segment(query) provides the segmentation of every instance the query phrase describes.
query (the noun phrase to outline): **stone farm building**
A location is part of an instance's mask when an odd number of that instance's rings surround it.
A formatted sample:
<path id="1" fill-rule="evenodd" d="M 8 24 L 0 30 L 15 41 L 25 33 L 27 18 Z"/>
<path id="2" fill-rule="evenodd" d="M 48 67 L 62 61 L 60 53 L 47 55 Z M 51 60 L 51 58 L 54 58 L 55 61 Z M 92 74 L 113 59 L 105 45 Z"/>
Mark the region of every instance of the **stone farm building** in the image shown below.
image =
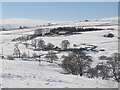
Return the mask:
<path id="1" fill-rule="evenodd" d="M 48 28 L 36 28 L 34 32 L 35 35 L 42 35 L 42 36 L 46 34 L 46 33 L 50 33 L 50 29 Z"/>

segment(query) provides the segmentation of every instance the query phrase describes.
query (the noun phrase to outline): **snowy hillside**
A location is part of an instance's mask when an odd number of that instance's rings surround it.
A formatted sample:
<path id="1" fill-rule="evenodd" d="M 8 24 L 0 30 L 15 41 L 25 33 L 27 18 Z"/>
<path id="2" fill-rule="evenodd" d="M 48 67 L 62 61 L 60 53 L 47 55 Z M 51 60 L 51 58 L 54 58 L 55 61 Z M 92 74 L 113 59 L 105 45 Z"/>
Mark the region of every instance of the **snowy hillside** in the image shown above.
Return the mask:
<path id="1" fill-rule="evenodd" d="M 0 22 L 0 28 L 2 25 L 3 28 L 8 29 L 16 29 L 20 27 L 18 26 L 32 27 L 40 26 L 45 25 L 47 25 L 52 24 L 50 25 L 59 23 L 61 22 L 53 21 L 42 20 L 32 19 L 18 18 L 12 18 L 10 19 L 6 19 L 0 20 L 1 24 Z"/>
<path id="2" fill-rule="evenodd" d="M 87 21 L 89 22 L 83 21 L 66 22 L 50 21 L 44 21 L 28 19 L 12 19 L 2 20 L 1 26 L 8 29 L 7 31 L 0 31 L 0 46 L 3 48 L 0 48 L 0 56 L 4 55 L 5 58 L 0 60 L 0 67 L 2 67 L 2 72 L 0 72 L 1 86 L 4 88 L 56 88 L 106 88 L 116 88 L 118 87 L 118 83 L 113 79 L 106 80 L 101 78 L 89 78 L 85 76 L 80 77 L 79 75 L 65 74 L 64 75 L 65 72 L 60 65 L 63 61 L 62 56 L 64 55 L 68 55 L 69 52 L 61 52 L 55 51 L 58 58 L 54 63 L 49 63 L 47 59 L 43 56 L 41 57 L 42 61 L 41 62 L 41 66 L 39 66 L 39 62 L 35 60 L 32 58 L 14 58 L 14 60 L 7 60 L 7 56 L 12 55 L 13 55 L 16 42 L 17 43 L 19 43 L 19 48 L 21 53 L 23 54 L 24 52 L 29 53 L 30 57 L 32 57 L 33 53 L 37 53 L 35 54 L 40 55 L 46 54 L 45 55 L 49 52 L 47 51 L 35 51 L 33 47 L 29 45 L 26 49 L 26 46 L 22 43 L 25 43 L 25 41 L 13 41 L 15 42 L 11 41 L 16 38 L 29 35 L 33 35 L 34 34 L 34 30 L 36 29 L 43 28 L 41 29 L 47 28 L 68 27 L 74 27 L 79 28 L 77 27 L 88 28 L 101 28 L 104 30 L 93 31 L 81 32 L 80 34 L 66 35 L 46 36 L 38 36 L 34 38 L 31 40 L 27 40 L 26 42 L 30 44 L 31 44 L 32 40 L 40 40 L 40 39 L 44 40 L 46 46 L 49 43 L 55 44 L 53 45 L 60 47 L 62 41 L 67 39 L 70 43 L 69 48 L 73 48 L 74 44 L 78 45 L 79 47 L 83 47 L 89 45 L 93 45 L 97 46 L 96 51 L 98 52 L 91 51 L 87 51 L 88 55 L 92 56 L 93 62 L 91 66 L 92 67 L 96 66 L 97 64 L 102 62 L 104 63 L 107 61 L 103 60 L 99 60 L 99 57 L 103 55 L 110 57 L 112 53 L 118 52 L 118 22 L 117 17 L 113 17 L 115 18 L 111 18 L 92 20 Z M 104 35 L 108 35 L 106 34 L 111 33 L 115 36 L 111 38 L 107 37 L 104 37 Z M 30 28 L 18 29 L 19 26 L 23 26 L 32 27 Z M 18 28 L 15 30 L 11 29 L 13 28 Z M 50 24 L 51 22 L 51 25 L 47 25 Z"/>
<path id="3" fill-rule="evenodd" d="M 114 88 L 118 87 L 116 82 L 99 79 L 90 79 L 83 76 L 83 77 L 72 75 L 65 75 L 61 73 L 62 71 L 62 69 L 58 66 L 57 65 L 48 63 L 42 62 L 42 66 L 38 66 L 38 62 L 32 61 L 20 61 L 22 60 L 9 61 L 5 60 L 7 61 L 3 61 L 3 77 L 2 82 L 3 86 L 1 87 L 10 88 L 29 88 L 74 88 L 93 88 Z"/>
<path id="4" fill-rule="evenodd" d="M 67 22 L 63 21 L 65 22 L 60 21 L 62 22 L 58 21 L 51 21 L 43 20 L 31 19 L 17 18 L 6 19 L 0 20 L 0 29 L 1 27 L 7 29 L 5 30 L 9 29 L 9 30 L 13 29 L 17 29 L 21 26 L 24 26 L 30 28 L 28 27 L 33 27 L 46 26 L 50 26 L 48 25 L 52 26 L 56 25 L 55 26 L 57 25 L 57 27 L 64 26 L 72 26 L 70 27 L 74 26 L 81 27 L 87 27 L 85 26 L 90 27 L 91 27 L 95 26 L 93 27 L 98 26 L 96 27 L 101 26 L 103 26 L 103 24 L 108 26 L 108 25 L 111 26 L 109 25 L 114 25 L 118 24 L 118 18 L 116 17 L 112 18 L 108 18 L 102 19 L 90 20 L 90 22 L 79 21 L 78 23 L 77 21 L 75 22 L 70 21 L 72 22 L 67 21 L 69 22 L 65 21 Z"/>

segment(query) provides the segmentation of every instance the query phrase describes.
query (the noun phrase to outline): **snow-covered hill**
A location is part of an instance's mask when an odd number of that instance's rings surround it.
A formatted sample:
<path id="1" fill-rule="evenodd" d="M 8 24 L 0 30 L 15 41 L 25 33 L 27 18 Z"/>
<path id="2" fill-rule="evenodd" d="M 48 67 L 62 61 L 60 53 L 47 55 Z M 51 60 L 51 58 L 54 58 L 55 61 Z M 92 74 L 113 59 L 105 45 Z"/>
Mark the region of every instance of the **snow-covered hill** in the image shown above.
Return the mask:
<path id="1" fill-rule="evenodd" d="M 37 40 L 41 38 L 45 41 L 46 45 L 48 43 L 52 43 L 56 46 L 60 46 L 60 43 L 64 40 L 69 40 L 70 44 L 70 47 L 73 47 L 73 43 L 79 45 L 84 43 L 92 45 L 97 45 L 97 50 L 104 49 L 106 50 L 104 51 L 95 52 L 89 51 L 88 54 L 93 57 L 93 61 L 92 66 L 94 66 L 98 63 L 101 62 L 98 57 L 102 55 L 111 56 L 114 52 L 118 52 L 118 22 L 117 17 L 113 18 L 110 18 L 93 20 L 89 20 L 89 22 L 82 21 L 80 22 L 76 21 L 72 22 L 64 22 L 50 21 L 46 21 L 27 19 L 11 19 L 3 20 L 1 25 L 11 30 L 5 31 L 0 31 L 0 46 L 2 46 L 2 48 L 0 48 L 0 55 L 2 54 L 2 50 L 5 57 L 6 57 L 13 54 L 14 46 L 16 42 L 12 42 L 11 43 L 12 39 L 29 34 L 33 34 L 35 29 L 37 25 L 44 25 L 49 23 L 53 23 L 56 25 L 37 27 L 38 28 L 43 28 L 68 27 L 68 26 L 73 27 L 82 27 L 86 28 L 90 27 L 95 28 L 100 28 L 107 29 L 109 30 L 94 31 L 82 32 L 82 34 L 71 35 L 67 36 L 61 36 L 49 37 L 51 36 L 38 37 L 34 38 Z M 76 88 L 117 88 L 118 83 L 112 79 L 108 80 L 103 80 L 100 78 L 95 78 L 91 79 L 86 77 L 87 76 L 80 77 L 79 75 L 63 74 L 63 69 L 57 64 L 62 62 L 61 55 L 66 55 L 65 51 L 64 53 L 59 53 L 57 54 L 59 58 L 57 62 L 56 60 L 55 63 L 50 63 L 43 61 L 42 64 L 43 65 L 39 66 L 37 61 L 26 61 L 23 59 L 19 58 L 15 58 L 15 60 L 11 61 L 6 59 L 0 60 L 0 67 L 2 67 L 2 72 L 0 72 L 0 77 L 1 83 L 3 88 L 54 88 L 71 88 L 69 87 Z M 32 46 L 27 49 L 24 45 L 20 44 L 19 47 L 21 51 L 21 53 L 26 52 L 28 52 L 29 48 L 29 53 L 31 55 L 34 53 L 40 54 L 44 54 L 48 52 L 46 51 L 33 51 Z M 32 27 L 33 28 L 22 29 L 18 29 L 14 30 L 11 28 L 19 28 L 17 27 L 21 25 L 25 26 Z M 115 37 L 111 38 L 103 37 L 104 35 L 109 33 L 113 33 Z M 42 57 L 44 61 L 45 59 L 46 58 Z M 31 43 L 31 40 L 27 41 Z M 113 28 L 113 30 L 110 29 Z"/>
<path id="2" fill-rule="evenodd" d="M 82 27 L 88 27 L 99 26 L 103 26 L 103 24 L 107 26 L 110 25 L 108 26 L 113 25 L 117 25 L 118 23 L 118 17 L 114 17 L 110 18 L 98 19 L 92 20 L 88 20 L 88 22 L 82 21 L 75 21 L 77 22 L 73 21 L 75 22 L 69 21 L 63 21 L 65 22 L 59 21 L 54 21 L 42 20 L 32 19 L 18 18 L 4 19 L 0 20 L 0 27 L 1 27 L 7 30 L 9 29 L 9 30 L 13 29 L 17 29 L 21 26 L 29 27 L 33 27 L 48 26 L 54 26 L 54 25 L 58 27 L 63 26 L 61 27 L 66 26 L 66 27 L 69 26 L 73 27 L 71 26 Z"/>
<path id="3" fill-rule="evenodd" d="M 96 79 L 90 79 L 83 76 L 83 77 L 78 76 L 69 74 L 70 75 L 66 75 L 61 73 L 63 70 L 58 65 L 54 64 L 46 63 L 47 62 L 42 62 L 42 66 L 38 66 L 38 62 L 32 61 L 23 61 L 19 60 L 11 61 L 5 60 L 2 62 L 4 66 L 3 67 L 3 71 L 2 78 L 3 76 L 2 83 L 2 87 L 7 88 L 114 88 L 118 87 L 116 82 L 111 81 L 113 80 L 106 81 L 108 80 Z"/>
<path id="4" fill-rule="evenodd" d="M 16 29 L 20 27 L 18 26 L 32 27 L 40 26 L 45 25 L 52 25 L 57 24 L 62 22 L 54 21 L 42 20 L 32 19 L 18 18 L 12 18 L 10 19 L 4 19 L 0 20 L 1 24 L 0 22 L 0 26 L 6 29 Z"/>

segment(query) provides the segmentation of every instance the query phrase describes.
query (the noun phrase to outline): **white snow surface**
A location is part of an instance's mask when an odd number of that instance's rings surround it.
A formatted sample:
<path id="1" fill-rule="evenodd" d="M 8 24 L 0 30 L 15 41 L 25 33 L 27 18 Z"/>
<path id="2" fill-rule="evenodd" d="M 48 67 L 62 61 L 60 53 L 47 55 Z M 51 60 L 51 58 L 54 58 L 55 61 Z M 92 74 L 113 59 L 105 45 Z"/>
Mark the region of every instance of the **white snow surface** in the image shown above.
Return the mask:
<path id="1" fill-rule="evenodd" d="M 2 82 L 3 86 L 1 87 L 10 88 L 22 88 L 20 87 L 29 88 L 74 88 L 93 88 L 113 88 L 117 87 L 117 83 L 116 83 L 112 81 L 103 80 L 99 79 L 90 79 L 83 76 L 83 77 L 72 75 L 66 75 L 59 73 L 63 70 L 55 64 L 45 63 L 43 61 L 42 66 L 38 66 L 38 62 L 28 61 L 22 61 L 18 60 L 14 61 L 5 61 L 5 60 L 2 62 L 4 66 L 3 67 L 3 72 L 2 77 L 3 75 Z"/>
<path id="2" fill-rule="evenodd" d="M 99 78 L 95 78 L 91 79 L 84 76 L 80 77 L 79 75 L 63 74 L 64 70 L 57 64 L 62 62 L 62 58 L 61 60 L 60 58 L 62 55 L 66 55 L 68 53 L 62 53 L 56 54 L 58 55 L 59 59 L 53 63 L 49 63 L 43 58 L 42 64 L 43 65 L 39 66 L 37 61 L 27 61 L 20 59 L 16 59 L 12 61 L 11 60 L 1 59 L 0 62 L 1 71 L 0 74 L 0 78 L 1 82 L 0 83 L 3 89 L 4 88 L 54 88 L 118 88 L 118 84 L 116 81 L 112 80 L 103 80 Z M 100 19 L 96 20 L 92 20 L 88 22 L 61 22 L 57 25 L 55 26 L 51 26 L 47 27 L 48 28 L 60 27 L 69 26 L 83 27 L 88 28 L 88 27 L 99 28 L 105 28 L 103 29 L 109 28 L 113 28 L 116 30 L 109 30 L 82 32 L 82 34 L 73 35 L 69 36 L 62 36 L 49 37 L 47 36 L 43 37 L 39 37 L 35 38 L 38 39 L 42 38 L 45 42 L 46 44 L 50 42 L 57 46 L 59 46 L 63 39 L 64 40 L 69 40 L 70 42 L 70 47 L 73 47 L 73 43 L 79 45 L 84 43 L 98 46 L 97 48 L 98 50 L 103 49 L 105 49 L 105 51 L 97 52 L 96 53 L 92 52 L 87 53 L 93 57 L 93 62 L 92 66 L 94 67 L 97 63 L 102 62 L 97 58 L 102 55 L 111 56 L 114 52 L 118 52 L 118 34 L 117 17 L 114 18 Z M 28 34 L 33 34 L 35 29 L 34 26 L 33 28 L 27 29 L 22 29 L 6 31 L 0 31 L 0 45 L 2 48 L 0 48 L 0 55 L 2 54 L 1 49 L 3 48 L 3 52 L 5 56 L 10 55 L 12 55 L 14 47 L 15 42 L 11 42 L 11 40 L 17 37 Z M 14 23 L 15 26 L 24 25 L 31 25 L 35 22 L 35 25 L 42 23 L 38 20 L 33 20 L 29 21 L 28 19 L 8 19 L 4 21 L 3 21 L 2 25 L 5 25 L 9 24 L 12 28 Z M 30 56 L 31 54 L 35 52 L 38 54 L 43 54 L 47 53 L 46 51 L 42 52 L 38 51 L 33 51 L 31 48 L 33 47 L 29 47 Z M 108 33 L 112 33 L 116 36 L 112 38 L 108 38 L 102 36 Z M 19 47 L 22 53 L 27 51 L 28 50 L 24 46 L 20 44 Z M 53 21 L 47 22 L 49 21 L 41 22 L 45 24 L 48 23 L 58 23 Z M 97 25 L 104 25 L 108 22 L 109 26 L 94 26 Z M 46 28 L 46 27 L 42 27 L 42 28 Z M 12 20 L 13 22 L 10 21 Z"/>
<path id="3" fill-rule="evenodd" d="M 32 27 L 34 27 L 42 25 L 55 24 L 60 23 L 62 23 L 58 21 L 54 21 L 48 20 L 50 21 L 46 20 L 41 20 L 33 19 L 19 18 L 12 18 L 8 19 L 4 19 L 0 20 L 0 27 L 7 29 L 15 29 L 20 27 L 18 26 Z"/>

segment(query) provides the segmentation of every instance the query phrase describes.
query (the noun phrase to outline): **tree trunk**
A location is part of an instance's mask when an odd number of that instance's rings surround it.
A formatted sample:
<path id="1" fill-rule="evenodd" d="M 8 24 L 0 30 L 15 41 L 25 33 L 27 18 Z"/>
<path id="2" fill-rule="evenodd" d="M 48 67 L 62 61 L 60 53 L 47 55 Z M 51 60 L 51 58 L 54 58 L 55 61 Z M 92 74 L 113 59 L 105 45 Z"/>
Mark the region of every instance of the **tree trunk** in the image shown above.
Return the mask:
<path id="1" fill-rule="evenodd" d="M 41 66 L 41 57 L 39 55 L 39 66 Z"/>
<path id="2" fill-rule="evenodd" d="M 29 47 L 28 50 L 28 59 L 30 57 L 29 52 Z"/>
<path id="3" fill-rule="evenodd" d="M 41 66 L 41 61 L 39 59 L 39 66 Z"/>
<path id="4" fill-rule="evenodd" d="M 119 79 L 119 77 L 118 79 L 116 73 L 114 73 L 115 80 L 118 82 L 120 82 Z"/>
<path id="5" fill-rule="evenodd" d="M 35 50 L 37 46 L 36 40 L 35 41 Z"/>
<path id="6" fill-rule="evenodd" d="M 82 74 L 84 73 L 80 73 L 80 76 L 84 75 Z"/>
<path id="7" fill-rule="evenodd" d="M 20 51 L 19 53 L 19 59 L 20 57 Z"/>
<path id="8" fill-rule="evenodd" d="M 120 83 L 119 78 L 117 78 L 117 75 L 115 71 L 115 67 L 113 67 L 113 74 L 115 78 L 115 79 L 118 83 L 119 81 Z"/>
<path id="9" fill-rule="evenodd" d="M 80 71 L 79 72 L 81 77 L 83 74 L 82 67 L 80 67 Z"/>

